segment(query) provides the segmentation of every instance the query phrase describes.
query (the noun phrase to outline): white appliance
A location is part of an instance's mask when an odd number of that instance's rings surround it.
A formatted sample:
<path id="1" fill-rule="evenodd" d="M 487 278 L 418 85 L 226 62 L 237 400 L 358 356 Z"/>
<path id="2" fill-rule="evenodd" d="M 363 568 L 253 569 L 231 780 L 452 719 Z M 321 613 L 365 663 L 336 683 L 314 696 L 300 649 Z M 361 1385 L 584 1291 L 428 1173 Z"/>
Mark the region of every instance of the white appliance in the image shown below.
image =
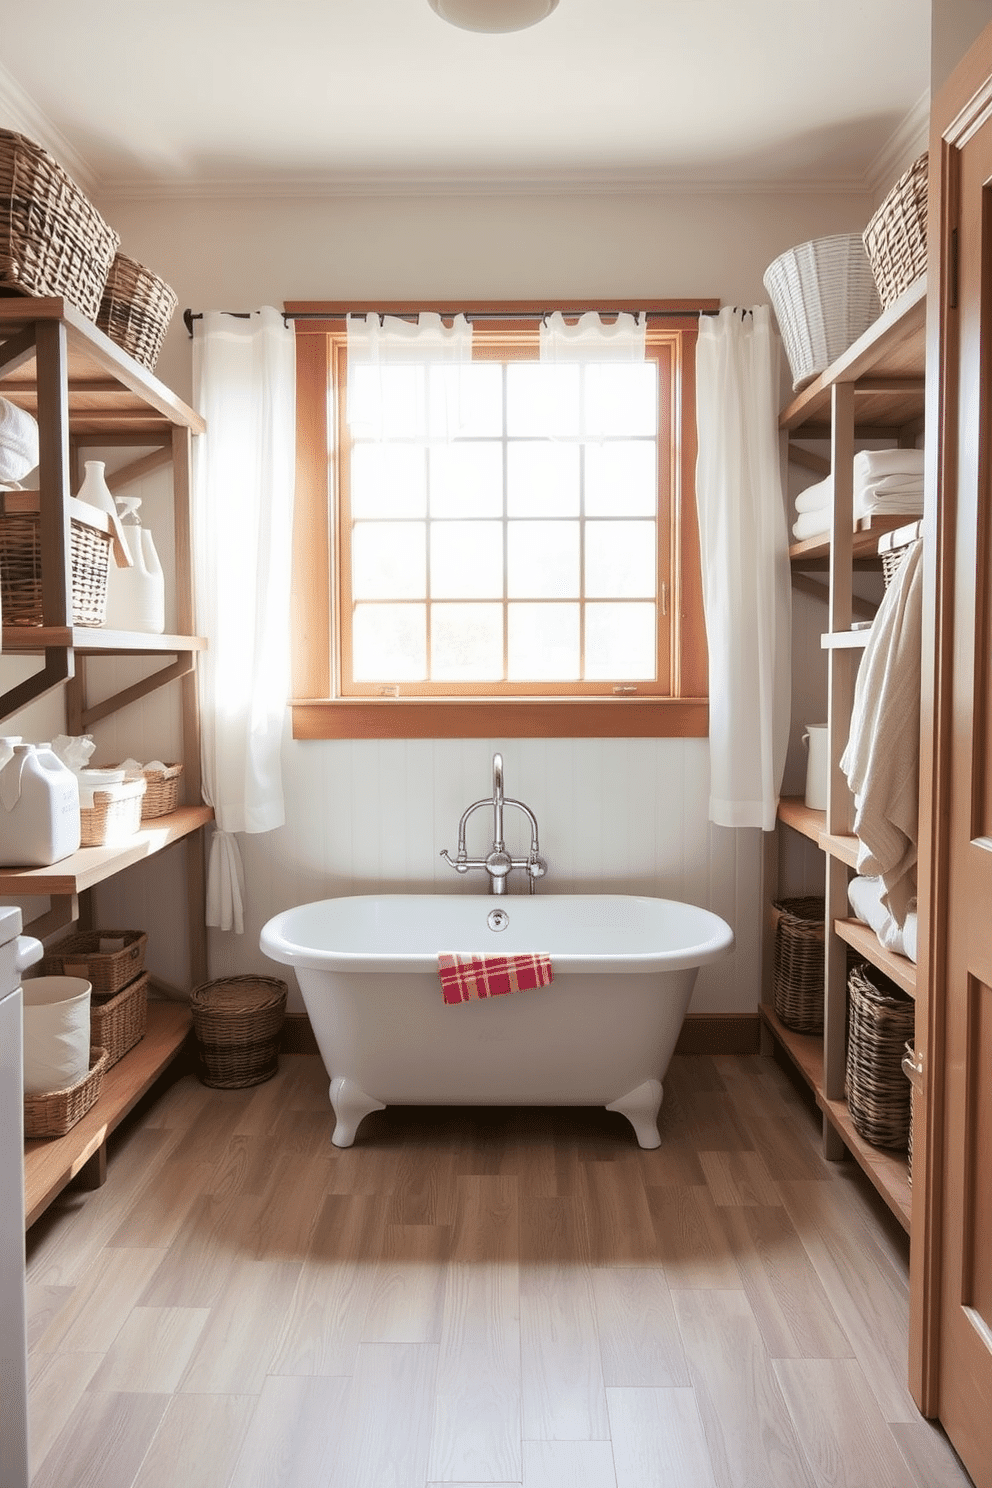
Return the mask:
<path id="1" fill-rule="evenodd" d="M 0 1488 L 28 1488 L 27 1371 L 25 1295 L 25 1274 L 22 1059 L 22 1015 L 21 972 L 42 958 L 43 948 L 38 940 L 20 934 L 22 922 L 20 909 L 0 906 Z"/>

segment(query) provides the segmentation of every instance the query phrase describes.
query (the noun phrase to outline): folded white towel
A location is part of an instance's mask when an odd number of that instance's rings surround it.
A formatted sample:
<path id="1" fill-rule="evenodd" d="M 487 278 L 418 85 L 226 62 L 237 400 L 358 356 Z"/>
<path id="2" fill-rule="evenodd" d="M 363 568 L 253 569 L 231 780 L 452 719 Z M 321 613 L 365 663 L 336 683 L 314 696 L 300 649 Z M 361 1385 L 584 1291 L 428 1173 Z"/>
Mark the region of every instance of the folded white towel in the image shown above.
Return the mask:
<path id="1" fill-rule="evenodd" d="M 795 503 L 796 510 L 799 514 L 831 507 L 833 499 L 833 478 L 829 476 L 809 487 L 799 494 Z"/>
<path id="2" fill-rule="evenodd" d="M 920 449 L 907 449 L 898 448 L 874 451 L 860 451 L 854 457 L 854 467 L 855 485 L 894 475 L 917 475 L 922 478 L 924 467 L 924 451 Z"/>
<path id="3" fill-rule="evenodd" d="M 831 511 L 830 507 L 816 509 L 799 514 L 792 528 L 794 538 L 799 541 L 829 532 L 831 525 Z"/>
<path id="4" fill-rule="evenodd" d="M 37 466 L 39 458 L 39 446 L 38 425 L 33 416 L 0 396 L 0 482 L 18 482 Z"/>
<path id="5" fill-rule="evenodd" d="M 884 879 L 882 901 L 899 926 L 903 925 L 915 894 L 919 793 L 919 749 L 922 631 L 922 541 L 911 544 L 879 607 L 857 675 L 849 738 L 840 762 L 855 799 L 854 831 L 859 839 L 858 873 Z"/>
<path id="6" fill-rule="evenodd" d="M 848 898 L 855 916 L 873 929 L 880 943 L 884 948 L 906 957 L 915 963 L 917 959 L 917 931 L 918 921 L 915 909 L 910 909 L 907 913 L 904 926 L 900 926 L 882 902 L 884 887 L 882 878 L 858 876 L 851 880 L 848 889 Z"/>

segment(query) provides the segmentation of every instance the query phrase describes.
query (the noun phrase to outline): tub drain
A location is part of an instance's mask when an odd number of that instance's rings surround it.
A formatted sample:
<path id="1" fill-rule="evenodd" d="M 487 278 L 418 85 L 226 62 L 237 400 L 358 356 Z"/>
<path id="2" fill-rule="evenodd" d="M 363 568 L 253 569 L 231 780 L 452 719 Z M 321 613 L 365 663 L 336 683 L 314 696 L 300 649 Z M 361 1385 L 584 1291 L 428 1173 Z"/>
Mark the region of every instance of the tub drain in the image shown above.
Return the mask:
<path id="1" fill-rule="evenodd" d="M 509 922 L 509 917 L 507 913 L 500 909 L 494 909 L 487 915 L 487 923 L 490 929 L 494 931 L 501 931 L 505 929 Z"/>

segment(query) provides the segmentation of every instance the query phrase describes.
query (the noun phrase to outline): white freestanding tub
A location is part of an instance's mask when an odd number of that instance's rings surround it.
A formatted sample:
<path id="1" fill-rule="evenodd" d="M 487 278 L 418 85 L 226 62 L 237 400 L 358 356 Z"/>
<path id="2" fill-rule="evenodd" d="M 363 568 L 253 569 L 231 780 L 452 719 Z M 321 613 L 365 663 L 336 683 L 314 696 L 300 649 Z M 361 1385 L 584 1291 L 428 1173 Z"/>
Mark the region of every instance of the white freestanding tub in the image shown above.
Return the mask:
<path id="1" fill-rule="evenodd" d="M 337 1146 L 350 1146 L 362 1117 L 387 1105 L 603 1105 L 628 1117 L 642 1148 L 659 1146 L 657 1122 L 665 1074 L 688 1007 L 698 968 L 731 950 L 734 936 L 726 922 L 707 910 L 660 898 L 613 895 L 474 896 L 453 894 L 360 896 L 324 900 L 288 909 L 265 924 L 259 943 L 267 956 L 294 969 L 327 1071 L 336 1123 L 332 1139 Z M 450 1007 L 442 1001 L 438 973 L 439 953 L 547 952 L 552 957 L 554 981 L 546 987 Z"/>

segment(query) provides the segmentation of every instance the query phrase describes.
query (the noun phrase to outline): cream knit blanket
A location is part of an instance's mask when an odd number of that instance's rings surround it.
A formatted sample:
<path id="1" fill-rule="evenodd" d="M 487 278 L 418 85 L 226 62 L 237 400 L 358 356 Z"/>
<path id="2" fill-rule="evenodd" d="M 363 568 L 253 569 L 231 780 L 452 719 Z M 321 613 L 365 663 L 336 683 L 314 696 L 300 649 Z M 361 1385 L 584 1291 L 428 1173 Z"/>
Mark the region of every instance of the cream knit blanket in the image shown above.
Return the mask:
<path id="1" fill-rule="evenodd" d="M 919 756 L 923 573 L 921 540 L 910 546 L 878 610 L 857 676 L 849 739 L 840 763 L 855 798 L 854 830 L 860 841 L 857 864 L 858 874 L 880 877 L 884 884 L 882 900 L 900 927 L 915 902 L 919 795 Z"/>

